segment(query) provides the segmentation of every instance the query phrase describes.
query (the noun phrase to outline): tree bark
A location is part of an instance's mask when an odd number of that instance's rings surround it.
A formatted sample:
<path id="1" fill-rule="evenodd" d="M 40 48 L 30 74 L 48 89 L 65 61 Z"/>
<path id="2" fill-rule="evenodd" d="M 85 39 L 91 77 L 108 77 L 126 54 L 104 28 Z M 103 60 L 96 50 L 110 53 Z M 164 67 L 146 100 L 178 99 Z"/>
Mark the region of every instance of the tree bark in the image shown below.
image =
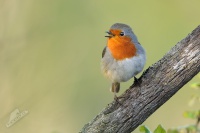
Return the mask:
<path id="1" fill-rule="evenodd" d="M 146 120 L 146 119 L 168 100 L 180 89 L 197 74 L 199 73 L 200 69 L 200 25 L 194 31 L 181 41 L 176 44 L 164 57 L 147 69 L 139 79 L 138 78 L 140 85 L 134 84 L 123 94 L 120 97 L 119 102 L 115 101 L 111 103 L 99 114 L 90 122 L 85 125 L 79 133 L 130 133 Z"/>

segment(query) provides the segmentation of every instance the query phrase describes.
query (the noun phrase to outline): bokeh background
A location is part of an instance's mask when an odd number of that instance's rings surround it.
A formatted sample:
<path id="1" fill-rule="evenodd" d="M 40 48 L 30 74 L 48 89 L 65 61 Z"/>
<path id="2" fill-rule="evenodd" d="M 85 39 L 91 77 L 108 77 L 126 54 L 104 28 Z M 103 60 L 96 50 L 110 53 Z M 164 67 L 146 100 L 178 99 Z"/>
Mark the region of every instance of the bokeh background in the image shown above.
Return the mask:
<path id="1" fill-rule="evenodd" d="M 94 118 L 105 106 L 113 100 L 113 94 L 109 92 L 110 82 L 105 79 L 101 73 L 100 68 L 101 53 L 106 43 L 105 32 L 114 22 L 122 22 L 130 25 L 134 30 L 140 42 L 146 50 L 147 54 L 147 61 L 145 69 L 157 61 L 179 41 L 189 34 L 195 28 L 200 24 L 200 0 L 187 0 L 165 1 L 154 0 L 150 1 L 132 0 L 125 0 L 121 1 L 111 0 L 22 0 L 0 0 L 0 133 L 76 133 L 88 122 Z M 159 124 L 166 128 L 175 127 L 180 125 L 191 124 L 195 121 L 183 118 L 182 113 L 186 110 L 191 110 L 198 107 L 189 107 L 187 104 L 192 94 L 197 93 L 191 89 L 190 84 L 200 80 L 196 77 L 184 87 L 166 103 L 161 107 L 143 123 L 152 130 Z M 6 123 L 9 121 L 11 113 L 17 108 L 22 112 L 27 109 L 29 113 L 10 127 L 6 127 Z M 122 84 L 122 88 L 120 93 L 122 93 L 130 86 L 134 79 Z M 138 129 L 133 133 L 139 133 Z"/>

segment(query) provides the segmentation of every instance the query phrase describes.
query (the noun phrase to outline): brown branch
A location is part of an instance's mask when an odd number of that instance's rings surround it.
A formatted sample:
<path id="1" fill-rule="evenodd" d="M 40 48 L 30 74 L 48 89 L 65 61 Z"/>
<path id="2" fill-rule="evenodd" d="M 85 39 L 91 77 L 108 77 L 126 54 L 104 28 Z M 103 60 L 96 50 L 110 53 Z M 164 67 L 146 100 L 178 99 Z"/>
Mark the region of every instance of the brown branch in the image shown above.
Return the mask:
<path id="1" fill-rule="evenodd" d="M 168 100 L 180 89 L 197 74 L 199 73 L 200 69 L 200 25 L 195 30 L 175 46 L 161 59 L 146 70 L 140 78 L 138 82 L 142 83 L 138 86 L 133 85 L 122 95 L 120 101 L 121 105 L 114 101 L 111 103 L 99 114 L 90 122 L 83 127 L 80 133 L 130 133 L 146 120 L 146 119 Z"/>

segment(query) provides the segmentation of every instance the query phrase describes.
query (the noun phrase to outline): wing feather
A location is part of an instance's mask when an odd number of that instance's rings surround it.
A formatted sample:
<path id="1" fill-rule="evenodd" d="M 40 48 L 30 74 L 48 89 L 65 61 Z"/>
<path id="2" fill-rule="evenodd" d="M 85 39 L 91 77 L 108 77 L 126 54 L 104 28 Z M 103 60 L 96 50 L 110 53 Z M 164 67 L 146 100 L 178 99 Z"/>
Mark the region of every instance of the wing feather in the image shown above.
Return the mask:
<path id="1" fill-rule="evenodd" d="M 102 58 L 103 58 L 106 52 L 107 46 L 105 47 L 104 48 L 102 52 Z"/>

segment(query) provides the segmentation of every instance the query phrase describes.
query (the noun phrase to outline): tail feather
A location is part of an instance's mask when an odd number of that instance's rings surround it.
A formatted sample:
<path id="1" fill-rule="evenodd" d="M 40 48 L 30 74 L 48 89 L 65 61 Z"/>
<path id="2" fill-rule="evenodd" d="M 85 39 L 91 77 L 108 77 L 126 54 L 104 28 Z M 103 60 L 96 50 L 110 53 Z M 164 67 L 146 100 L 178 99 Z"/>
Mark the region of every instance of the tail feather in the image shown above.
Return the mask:
<path id="1" fill-rule="evenodd" d="M 111 91 L 115 93 L 118 93 L 120 89 L 120 83 L 116 82 L 111 84 L 113 85 L 112 86 Z"/>

